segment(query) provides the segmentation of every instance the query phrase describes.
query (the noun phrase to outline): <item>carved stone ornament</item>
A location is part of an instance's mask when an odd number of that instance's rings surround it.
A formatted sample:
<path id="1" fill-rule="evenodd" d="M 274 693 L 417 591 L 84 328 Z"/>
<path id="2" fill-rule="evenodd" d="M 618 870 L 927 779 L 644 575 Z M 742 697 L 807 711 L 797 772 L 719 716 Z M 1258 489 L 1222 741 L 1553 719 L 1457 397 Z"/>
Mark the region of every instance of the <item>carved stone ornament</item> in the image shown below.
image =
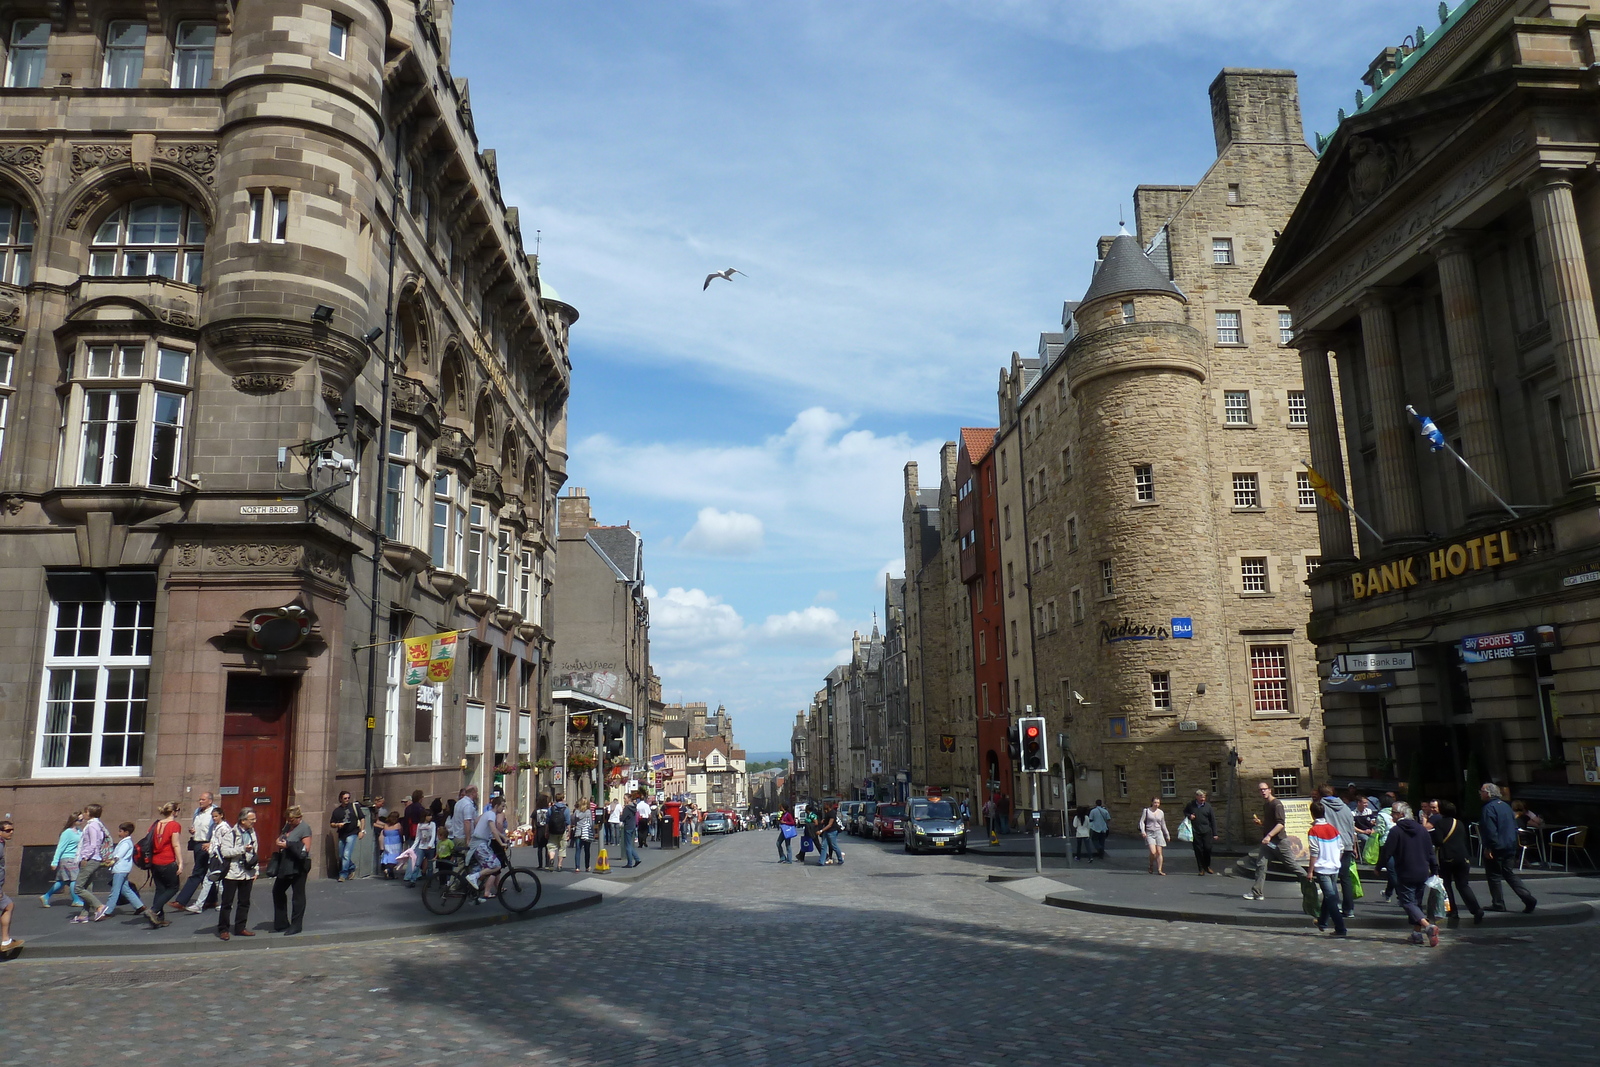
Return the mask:
<path id="1" fill-rule="evenodd" d="M 0 504 L 8 514 L 14 515 L 20 513 L 25 505 L 25 498 L 19 495 L 11 494 L 0 500 Z"/>
<path id="2" fill-rule="evenodd" d="M 109 175 L 74 204 L 66 219 L 66 228 L 76 230 L 84 218 L 108 199 L 116 188 L 126 185 L 138 184 L 139 178 L 130 172 L 122 172 Z"/>
<path id="3" fill-rule="evenodd" d="M 338 388 L 331 384 L 325 382 L 320 385 L 320 394 L 323 400 L 336 408 L 342 405 L 343 399 L 343 394 Z"/>
<path id="4" fill-rule="evenodd" d="M 44 150 L 41 146 L 29 144 L 2 144 L 0 148 L 0 161 L 13 167 L 35 185 L 41 184 L 44 174 Z"/>
<path id="5" fill-rule="evenodd" d="M 0 300 L 0 326 L 12 326 L 17 324 L 21 317 L 21 306 Z"/>
<path id="6" fill-rule="evenodd" d="M 152 309 L 158 319 L 169 325 L 187 329 L 194 329 L 198 327 L 198 318 L 191 312 L 187 310 L 156 305 L 152 305 Z"/>
<path id="7" fill-rule="evenodd" d="M 158 157 L 182 167 L 193 173 L 206 185 L 213 185 L 219 152 L 214 144 L 173 144 L 160 146 L 156 153 Z"/>
<path id="8" fill-rule="evenodd" d="M 194 542 L 183 542 L 175 546 L 176 558 L 176 565 L 180 567 L 191 568 L 199 565 L 201 545 Z"/>
<path id="9" fill-rule="evenodd" d="M 501 498 L 503 494 L 502 480 L 499 472 L 491 467 L 484 467 L 477 470 L 472 479 L 471 486 L 473 491 L 494 498 Z"/>
<path id="10" fill-rule="evenodd" d="M 294 378 L 292 374 L 252 373 L 237 375 L 232 378 L 232 387 L 238 391 L 254 395 L 268 395 L 285 391 L 293 387 Z"/>
<path id="11" fill-rule="evenodd" d="M 87 143 L 89 144 L 74 144 L 72 148 L 71 171 L 72 182 L 75 182 L 91 170 L 109 165 L 127 162 L 131 159 L 131 146 L 126 144 Z"/>
<path id="12" fill-rule="evenodd" d="M 1348 183 L 1352 198 L 1358 206 L 1363 206 L 1373 200 L 1398 179 L 1412 164 L 1409 143 L 1403 140 L 1387 143 L 1361 136 L 1351 137 L 1348 149 Z"/>
<path id="13" fill-rule="evenodd" d="M 370 356 L 370 347 L 355 338 L 315 323 L 279 318 L 239 317 L 209 322 L 203 330 L 213 359 L 233 376 L 266 375 L 292 375 L 314 359 L 324 383 L 343 393 L 349 388 Z"/>
<path id="14" fill-rule="evenodd" d="M 302 562 L 304 548 L 299 545 L 252 543 L 209 545 L 207 553 L 207 563 L 212 566 L 239 568 L 294 568 Z"/>

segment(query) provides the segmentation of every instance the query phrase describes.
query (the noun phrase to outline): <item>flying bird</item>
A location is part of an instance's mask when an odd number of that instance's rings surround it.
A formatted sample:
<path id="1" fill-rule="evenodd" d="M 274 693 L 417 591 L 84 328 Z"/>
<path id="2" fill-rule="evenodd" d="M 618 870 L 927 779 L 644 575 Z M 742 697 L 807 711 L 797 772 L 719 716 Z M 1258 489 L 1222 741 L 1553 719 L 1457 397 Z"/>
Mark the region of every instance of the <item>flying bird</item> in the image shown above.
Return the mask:
<path id="1" fill-rule="evenodd" d="M 721 271 L 712 273 L 706 276 L 702 289 L 703 292 L 708 288 L 711 281 L 715 279 L 721 279 L 731 281 L 734 274 L 744 274 L 734 268 L 730 267 Z"/>

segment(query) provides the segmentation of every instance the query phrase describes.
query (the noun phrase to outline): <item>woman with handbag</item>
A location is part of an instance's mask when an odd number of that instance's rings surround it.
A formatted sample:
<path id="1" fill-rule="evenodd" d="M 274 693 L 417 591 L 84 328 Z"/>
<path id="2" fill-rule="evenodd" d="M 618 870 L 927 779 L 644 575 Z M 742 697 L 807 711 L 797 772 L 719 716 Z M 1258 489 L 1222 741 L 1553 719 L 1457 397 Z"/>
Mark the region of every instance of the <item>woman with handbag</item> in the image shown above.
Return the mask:
<path id="1" fill-rule="evenodd" d="M 793 840 L 797 834 L 798 830 L 792 810 L 786 809 L 779 821 L 779 834 L 777 844 L 780 863 L 793 863 Z"/>
<path id="2" fill-rule="evenodd" d="M 254 937 L 255 933 L 247 928 L 253 884 L 259 873 L 258 842 L 255 829 L 256 815 L 252 808 L 242 808 L 234 826 L 223 826 L 213 838 L 213 865 L 221 867 L 222 896 L 217 907 L 218 921 L 216 936 L 226 942 L 232 936 Z"/>
<path id="3" fill-rule="evenodd" d="M 1438 802 L 1438 814 L 1430 832 L 1437 851 L 1440 871 L 1450 905 L 1449 925 L 1454 926 L 1459 923 L 1459 906 L 1464 906 L 1473 916 L 1475 925 L 1483 923 L 1485 912 L 1469 883 L 1471 867 L 1469 846 L 1466 828 L 1458 816 L 1456 806 L 1450 801 L 1442 800 Z"/>
<path id="4" fill-rule="evenodd" d="M 1206 790 L 1195 790 L 1194 799 L 1184 808 L 1184 818 L 1179 829 L 1179 839 L 1191 842 L 1200 876 L 1217 873 L 1211 868 L 1213 843 L 1218 839 L 1218 829 L 1215 808 L 1209 804 Z"/>
<path id="5" fill-rule="evenodd" d="M 274 930 L 289 935 L 301 933 L 306 902 L 307 879 L 312 865 L 310 846 L 311 828 L 303 822 L 303 813 L 301 807 L 293 806 L 287 810 L 285 824 L 276 842 L 277 850 L 269 862 L 266 873 L 273 878 Z M 293 891 L 292 910 L 288 899 Z"/>
<path id="6" fill-rule="evenodd" d="M 1161 808 L 1161 801 L 1159 797 L 1153 797 L 1149 806 L 1141 811 L 1137 825 L 1149 851 L 1148 873 L 1164 876 L 1164 855 L 1163 850 L 1170 841 L 1164 812 Z"/>

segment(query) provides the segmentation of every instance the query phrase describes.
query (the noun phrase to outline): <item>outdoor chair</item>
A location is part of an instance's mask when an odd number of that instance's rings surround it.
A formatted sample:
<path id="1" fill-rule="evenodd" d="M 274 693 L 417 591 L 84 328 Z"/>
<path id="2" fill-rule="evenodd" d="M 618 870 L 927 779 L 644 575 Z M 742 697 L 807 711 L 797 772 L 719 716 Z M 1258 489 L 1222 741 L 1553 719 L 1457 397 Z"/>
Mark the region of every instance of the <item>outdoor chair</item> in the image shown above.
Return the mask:
<path id="1" fill-rule="evenodd" d="M 1587 841 L 1588 827 L 1584 824 L 1550 832 L 1549 847 L 1551 854 L 1552 866 L 1555 850 L 1562 850 L 1562 871 L 1568 871 L 1570 858 L 1574 852 L 1580 854 L 1591 869 L 1595 869 L 1595 864 L 1587 852 Z"/>

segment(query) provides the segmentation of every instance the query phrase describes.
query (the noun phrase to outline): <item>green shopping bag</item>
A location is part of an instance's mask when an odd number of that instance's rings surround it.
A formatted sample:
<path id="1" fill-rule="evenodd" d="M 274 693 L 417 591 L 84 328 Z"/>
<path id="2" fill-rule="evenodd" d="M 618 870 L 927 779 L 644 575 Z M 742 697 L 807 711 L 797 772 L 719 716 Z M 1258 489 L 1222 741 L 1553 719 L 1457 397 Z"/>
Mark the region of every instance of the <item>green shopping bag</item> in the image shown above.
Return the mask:
<path id="1" fill-rule="evenodd" d="M 1302 898 L 1302 907 L 1306 914 L 1314 919 L 1320 918 L 1322 907 L 1322 891 L 1319 884 L 1312 878 L 1301 882 Z"/>
<path id="2" fill-rule="evenodd" d="M 1352 887 L 1352 893 L 1353 899 L 1362 899 L 1364 895 L 1364 891 L 1358 869 L 1352 864 L 1350 872 Z"/>
<path id="3" fill-rule="evenodd" d="M 1375 833 L 1368 837 L 1361 856 L 1361 862 L 1369 866 L 1376 865 L 1380 857 L 1382 842 L 1379 834 Z"/>

